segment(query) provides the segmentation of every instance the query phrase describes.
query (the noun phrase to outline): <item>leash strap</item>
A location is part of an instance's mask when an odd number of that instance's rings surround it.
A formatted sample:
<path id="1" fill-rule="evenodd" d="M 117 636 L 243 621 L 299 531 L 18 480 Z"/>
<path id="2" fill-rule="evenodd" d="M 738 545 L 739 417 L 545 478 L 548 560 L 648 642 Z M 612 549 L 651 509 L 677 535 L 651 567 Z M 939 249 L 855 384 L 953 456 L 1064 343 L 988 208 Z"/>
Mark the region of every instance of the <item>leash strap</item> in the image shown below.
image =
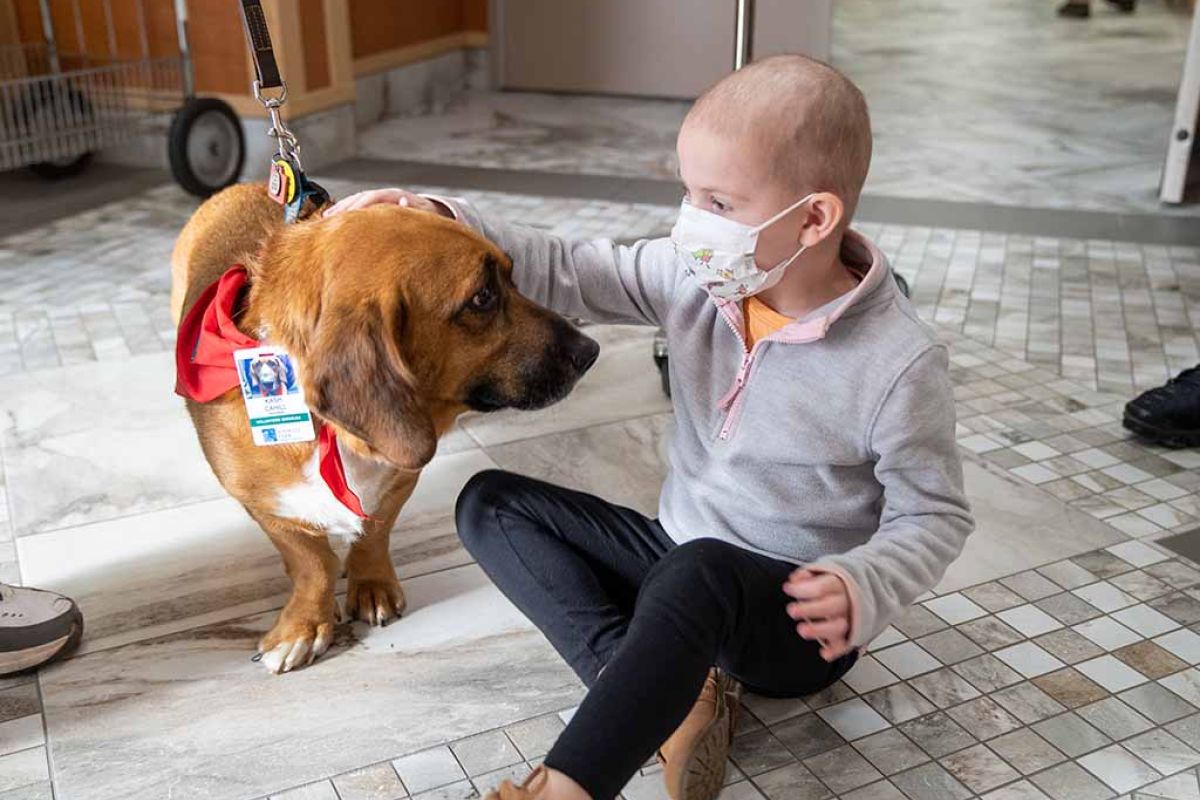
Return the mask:
<path id="1" fill-rule="evenodd" d="M 256 71 L 257 80 L 262 88 L 281 88 L 283 84 L 274 54 L 265 13 L 260 0 L 243 0 L 241 5 L 243 21 Z"/>
<path id="2" fill-rule="evenodd" d="M 287 98 L 287 88 L 279 72 L 271 41 L 267 19 L 260 0 L 242 0 L 241 5 L 243 23 L 255 68 L 256 78 L 253 83 L 254 94 L 267 110 L 272 122 L 267 134 L 277 140 L 278 151 L 271 163 L 268 182 L 268 195 L 283 207 L 285 222 L 291 224 L 299 219 L 306 200 L 312 200 L 317 207 L 329 201 L 329 196 L 325 189 L 305 175 L 300 158 L 300 147 L 297 137 L 287 127 L 282 118 L 281 109 Z M 263 89 L 279 89 L 278 95 L 269 97 L 263 95 Z"/>

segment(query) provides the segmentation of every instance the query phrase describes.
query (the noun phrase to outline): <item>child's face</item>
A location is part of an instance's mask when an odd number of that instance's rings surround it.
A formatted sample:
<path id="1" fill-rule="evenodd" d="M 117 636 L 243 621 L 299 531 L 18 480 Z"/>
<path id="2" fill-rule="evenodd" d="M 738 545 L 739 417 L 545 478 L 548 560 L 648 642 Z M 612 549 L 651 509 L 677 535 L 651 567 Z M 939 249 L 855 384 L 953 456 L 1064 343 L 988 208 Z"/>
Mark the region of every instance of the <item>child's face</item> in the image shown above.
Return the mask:
<path id="1" fill-rule="evenodd" d="M 800 199 L 793 189 L 781 185 L 768 153 L 754 137 L 731 138 L 716 134 L 703 126 L 685 123 L 678 136 L 677 147 L 680 176 L 685 188 L 684 200 L 697 208 L 752 226 L 760 224 Z M 756 264 L 763 270 L 788 259 L 799 248 L 801 228 L 808 210 L 801 206 L 760 232 L 755 255 Z"/>

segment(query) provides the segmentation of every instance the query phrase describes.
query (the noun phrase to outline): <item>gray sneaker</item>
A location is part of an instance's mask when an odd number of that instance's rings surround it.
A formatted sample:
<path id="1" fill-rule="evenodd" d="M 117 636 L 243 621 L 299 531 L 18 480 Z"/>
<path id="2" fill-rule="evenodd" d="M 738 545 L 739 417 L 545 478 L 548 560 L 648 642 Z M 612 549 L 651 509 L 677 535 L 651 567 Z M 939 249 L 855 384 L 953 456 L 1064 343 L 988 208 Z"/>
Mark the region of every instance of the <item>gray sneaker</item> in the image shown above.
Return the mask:
<path id="1" fill-rule="evenodd" d="M 83 619 L 78 607 L 71 599 L 56 593 L 30 588 L 0 584 L 0 676 L 35 668 L 71 652 L 81 639 L 83 631 Z"/>

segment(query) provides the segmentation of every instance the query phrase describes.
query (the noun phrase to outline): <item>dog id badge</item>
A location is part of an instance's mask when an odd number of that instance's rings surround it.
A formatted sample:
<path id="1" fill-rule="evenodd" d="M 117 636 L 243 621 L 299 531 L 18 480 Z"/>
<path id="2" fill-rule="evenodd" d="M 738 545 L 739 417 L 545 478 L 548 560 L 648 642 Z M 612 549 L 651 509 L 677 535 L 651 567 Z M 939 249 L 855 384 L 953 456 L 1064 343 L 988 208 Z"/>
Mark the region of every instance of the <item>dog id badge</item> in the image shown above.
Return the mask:
<path id="1" fill-rule="evenodd" d="M 261 446 L 310 441 L 316 438 L 312 416 L 305 402 L 294 363 L 286 351 L 276 345 L 236 350 L 234 358 L 255 444 Z"/>

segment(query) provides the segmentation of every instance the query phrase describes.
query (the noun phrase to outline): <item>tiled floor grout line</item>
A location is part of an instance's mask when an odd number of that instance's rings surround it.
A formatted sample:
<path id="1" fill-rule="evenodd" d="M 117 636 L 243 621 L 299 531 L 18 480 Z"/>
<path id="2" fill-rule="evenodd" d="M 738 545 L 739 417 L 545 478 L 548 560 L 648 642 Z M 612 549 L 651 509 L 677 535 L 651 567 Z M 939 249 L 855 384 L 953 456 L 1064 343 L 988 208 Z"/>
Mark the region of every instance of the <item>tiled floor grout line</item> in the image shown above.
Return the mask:
<path id="1" fill-rule="evenodd" d="M 42 742 L 47 768 L 47 779 L 50 786 L 52 800 L 56 796 L 55 785 L 55 771 L 48 726 L 46 721 L 45 706 L 45 695 L 41 683 L 41 673 L 35 676 L 39 706 L 39 714 L 42 732 Z"/>

